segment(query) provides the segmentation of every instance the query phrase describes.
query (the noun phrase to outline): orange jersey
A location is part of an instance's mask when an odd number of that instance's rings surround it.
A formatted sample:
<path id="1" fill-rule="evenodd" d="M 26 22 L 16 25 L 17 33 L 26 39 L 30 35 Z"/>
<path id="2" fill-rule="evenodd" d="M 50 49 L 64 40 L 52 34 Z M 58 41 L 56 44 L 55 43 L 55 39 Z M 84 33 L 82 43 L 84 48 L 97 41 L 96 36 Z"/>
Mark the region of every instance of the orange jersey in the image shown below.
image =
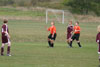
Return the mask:
<path id="1" fill-rule="evenodd" d="M 74 26 L 74 33 L 76 34 L 80 34 L 80 26 Z"/>
<path id="2" fill-rule="evenodd" d="M 51 34 L 56 33 L 56 27 L 54 26 L 52 26 L 48 28 L 48 32 L 49 30 Z"/>

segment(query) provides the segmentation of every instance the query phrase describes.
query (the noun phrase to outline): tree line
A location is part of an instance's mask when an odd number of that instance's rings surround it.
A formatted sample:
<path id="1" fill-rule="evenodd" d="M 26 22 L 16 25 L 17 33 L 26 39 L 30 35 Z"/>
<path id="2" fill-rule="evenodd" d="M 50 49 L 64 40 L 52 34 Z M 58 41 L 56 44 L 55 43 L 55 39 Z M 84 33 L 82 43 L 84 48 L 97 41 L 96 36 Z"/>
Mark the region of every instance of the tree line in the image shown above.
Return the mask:
<path id="1" fill-rule="evenodd" d="M 95 13 L 96 15 L 100 16 L 100 0 L 57 0 L 55 1 L 59 1 L 60 6 L 61 5 L 66 6 L 64 7 L 57 6 L 58 4 L 54 4 L 53 6 L 56 6 L 56 8 L 58 7 L 62 9 L 69 9 L 72 13 L 83 14 Z M 48 7 L 46 6 L 52 7 L 52 5 L 51 5 L 49 4 L 55 0 L 1 0 L 0 1 L 0 6 L 6 6 L 10 5 L 13 6 L 26 6 L 30 7 L 31 6 L 35 6 L 39 4 L 39 3 L 43 4 L 45 2 L 46 5 L 42 7 Z"/>
<path id="2" fill-rule="evenodd" d="M 93 12 L 97 15 L 100 16 L 100 0 L 64 0 L 63 4 L 66 6 L 69 6 L 69 8 L 72 12 L 80 14 L 90 14 L 88 13 Z"/>
<path id="3" fill-rule="evenodd" d="M 39 3 L 40 2 L 50 2 L 52 0 L 0 0 L 0 6 L 5 6 L 9 5 L 14 6 L 33 6 Z"/>

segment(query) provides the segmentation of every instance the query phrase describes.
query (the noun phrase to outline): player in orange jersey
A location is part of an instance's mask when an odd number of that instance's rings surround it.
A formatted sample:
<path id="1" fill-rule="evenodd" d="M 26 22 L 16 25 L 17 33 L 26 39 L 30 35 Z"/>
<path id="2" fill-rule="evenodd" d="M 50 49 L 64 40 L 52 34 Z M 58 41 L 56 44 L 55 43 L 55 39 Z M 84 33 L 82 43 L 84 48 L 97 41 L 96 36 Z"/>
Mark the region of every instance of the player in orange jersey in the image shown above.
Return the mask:
<path id="1" fill-rule="evenodd" d="M 54 47 L 54 42 L 56 38 L 56 34 L 57 36 L 56 32 L 56 28 L 54 22 L 51 22 L 51 27 L 47 28 L 48 31 L 50 31 L 50 35 L 48 37 L 48 41 L 49 47 Z"/>
<path id="2" fill-rule="evenodd" d="M 72 43 L 75 39 L 76 40 L 78 45 L 79 45 L 80 49 L 82 47 L 79 40 L 80 34 L 80 29 L 79 22 L 76 22 L 74 28 L 74 34 L 71 39 L 70 46 L 71 47 L 72 47 Z"/>

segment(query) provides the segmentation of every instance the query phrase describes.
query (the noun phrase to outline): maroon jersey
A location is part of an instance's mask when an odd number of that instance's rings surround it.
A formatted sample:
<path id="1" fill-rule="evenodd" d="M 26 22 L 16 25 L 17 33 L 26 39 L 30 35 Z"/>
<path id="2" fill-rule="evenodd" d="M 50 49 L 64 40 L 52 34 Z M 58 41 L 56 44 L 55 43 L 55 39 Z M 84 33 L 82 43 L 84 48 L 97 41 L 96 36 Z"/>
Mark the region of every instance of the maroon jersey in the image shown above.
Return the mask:
<path id="1" fill-rule="evenodd" d="M 68 26 L 67 29 L 67 33 L 70 34 L 73 30 L 73 26 Z"/>
<path id="2" fill-rule="evenodd" d="M 67 29 L 67 39 L 68 39 L 72 36 L 71 32 L 73 31 L 73 26 L 68 26 Z"/>
<path id="3" fill-rule="evenodd" d="M 9 32 L 7 24 L 3 24 L 5 25 L 2 25 L 2 32 L 1 30 L 2 38 L 2 43 L 8 43 L 9 37 L 8 39 L 8 34 Z M 5 34 L 5 32 L 6 32 L 6 33 Z"/>
<path id="4" fill-rule="evenodd" d="M 100 32 L 99 32 L 96 37 L 96 42 L 99 43 L 100 43 Z"/>
<path id="5" fill-rule="evenodd" d="M 96 37 L 96 41 L 98 44 L 98 54 L 100 54 L 100 32 L 99 32 Z"/>

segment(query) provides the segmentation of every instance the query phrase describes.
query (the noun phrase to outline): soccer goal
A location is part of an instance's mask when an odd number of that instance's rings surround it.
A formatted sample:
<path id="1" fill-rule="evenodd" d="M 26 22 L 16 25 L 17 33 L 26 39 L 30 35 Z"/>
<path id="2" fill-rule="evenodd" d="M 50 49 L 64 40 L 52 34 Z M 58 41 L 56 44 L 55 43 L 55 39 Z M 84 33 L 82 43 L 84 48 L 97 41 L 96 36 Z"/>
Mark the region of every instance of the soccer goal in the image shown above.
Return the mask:
<path id="1" fill-rule="evenodd" d="M 46 12 L 46 24 L 53 21 L 56 22 L 64 24 L 64 10 L 57 10 L 51 9 L 47 9 Z"/>

